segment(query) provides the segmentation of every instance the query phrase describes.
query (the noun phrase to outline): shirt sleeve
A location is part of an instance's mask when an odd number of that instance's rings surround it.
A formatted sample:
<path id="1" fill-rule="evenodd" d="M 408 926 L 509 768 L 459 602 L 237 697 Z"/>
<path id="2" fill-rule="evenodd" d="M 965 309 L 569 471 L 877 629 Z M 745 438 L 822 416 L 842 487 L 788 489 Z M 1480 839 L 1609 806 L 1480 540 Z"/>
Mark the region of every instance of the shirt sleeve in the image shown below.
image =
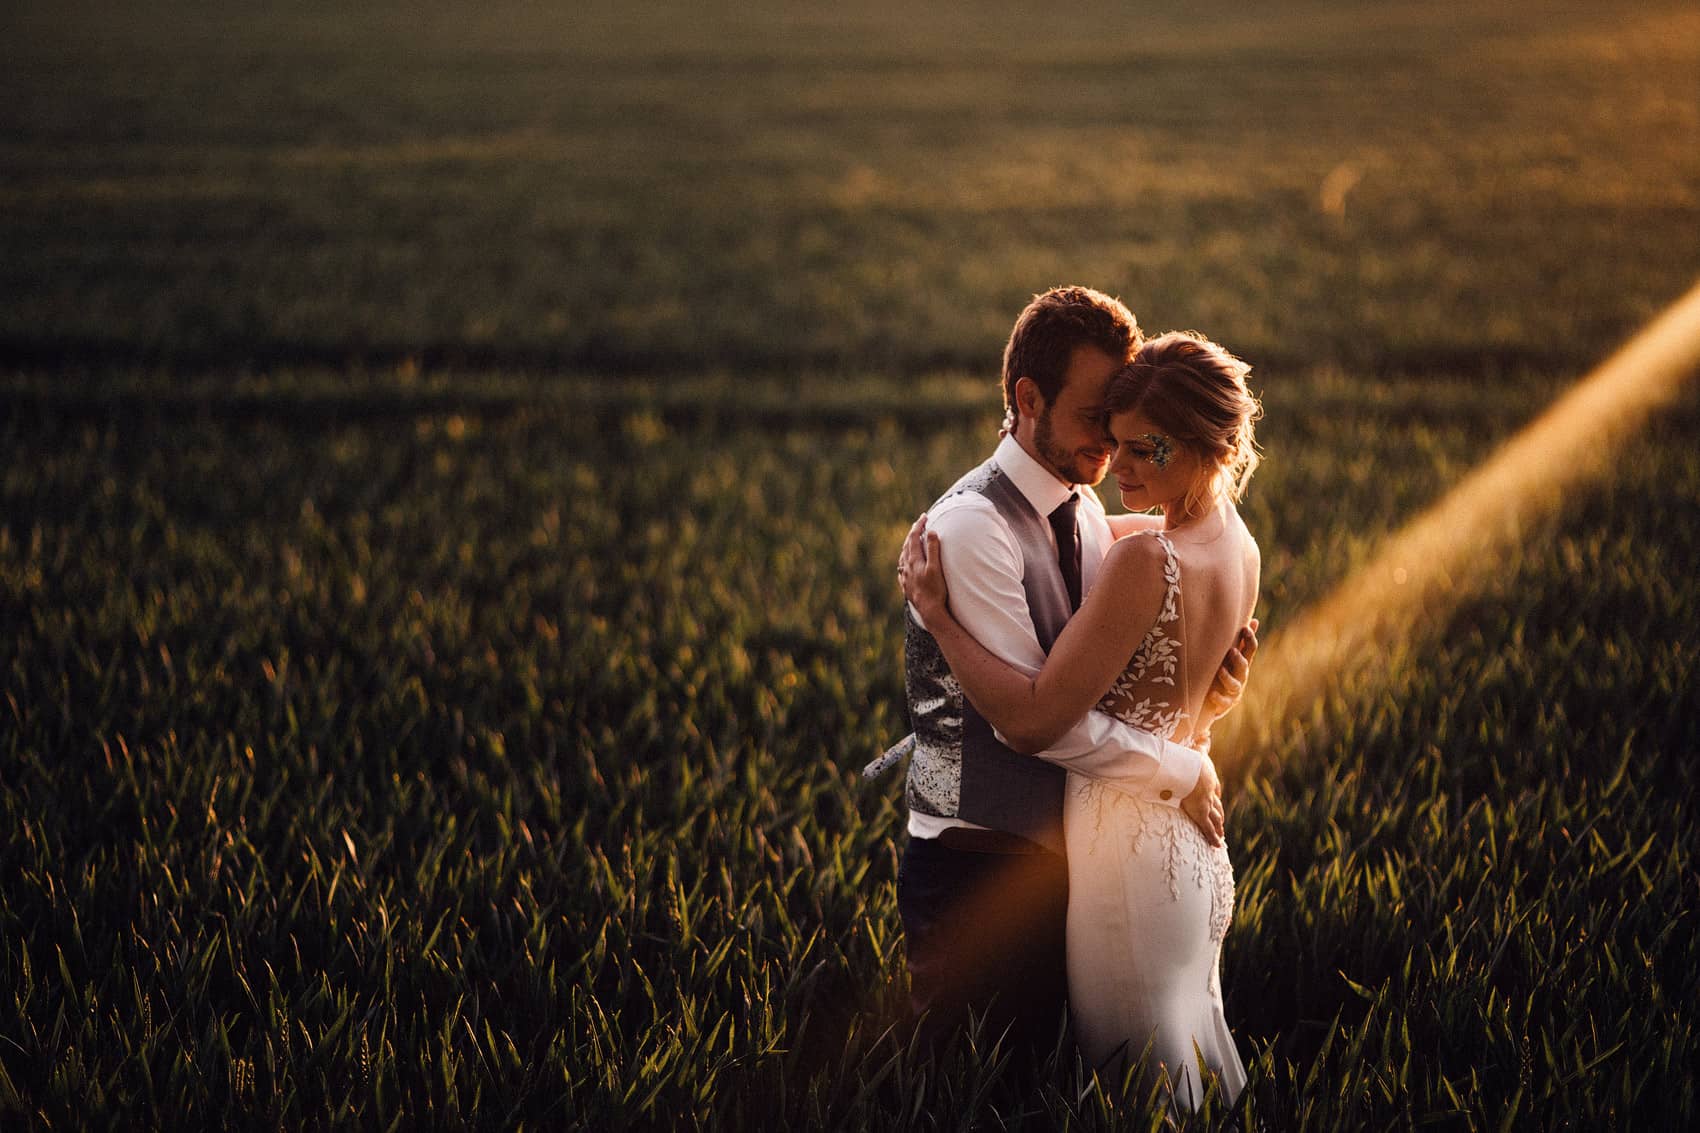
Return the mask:
<path id="1" fill-rule="evenodd" d="M 962 493 L 936 505 L 928 518 L 928 529 L 939 536 L 951 611 L 959 623 L 994 655 L 1028 673 L 1037 674 L 1044 661 L 1022 583 L 1022 559 L 1018 548 L 992 503 L 976 493 Z"/>
<path id="2" fill-rule="evenodd" d="M 1196 785 L 1202 769 L 1203 752 L 1165 740 L 1152 733 L 1127 725 L 1107 714 L 1093 710 L 1048 748 L 1034 755 L 1148 802 L 1177 807 Z"/>
<path id="3" fill-rule="evenodd" d="M 1038 641 L 1022 582 L 1021 553 L 992 503 L 975 493 L 964 493 L 942 502 L 929 514 L 928 528 L 939 535 L 951 610 L 962 627 L 993 654 L 1033 676 L 1043 666 L 1045 655 Z M 1034 755 L 1150 802 L 1175 806 L 1192 790 L 1202 769 L 1202 753 L 1125 724 L 1106 714 L 1092 710 L 1050 747 Z"/>

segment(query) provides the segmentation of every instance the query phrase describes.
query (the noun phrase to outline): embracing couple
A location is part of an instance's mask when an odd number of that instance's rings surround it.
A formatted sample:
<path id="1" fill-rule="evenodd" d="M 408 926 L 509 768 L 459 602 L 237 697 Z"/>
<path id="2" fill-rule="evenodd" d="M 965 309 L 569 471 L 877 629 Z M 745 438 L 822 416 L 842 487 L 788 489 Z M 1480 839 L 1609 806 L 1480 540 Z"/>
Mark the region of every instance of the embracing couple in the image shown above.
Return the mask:
<path id="1" fill-rule="evenodd" d="M 929 1038 L 982 1019 L 987 1032 L 1047 1050 L 1059 1035 L 1064 1001 L 1086 1064 L 1118 1078 L 1130 1064 L 1166 1083 L 1173 1105 L 1196 1108 L 1212 1074 L 1229 1101 L 1244 1087 L 1245 1073 L 1224 1018 L 1218 957 L 1234 904 L 1219 782 L 1207 753 L 1210 723 L 1236 701 L 1254 652 L 1260 553 L 1234 506 L 1257 462 L 1251 427 L 1260 407 L 1245 385 L 1249 367 L 1209 340 L 1181 332 L 1143 341 L 1133 316 L 1116 298 L 1072 286 L 1038 295 L 1017 320 L 1003 356 L 1004 435 L 990 459 L 963 477 L 918 520 L 903 548 L 898 574 L 906 596 L 906 690 L 914 733 L 887 756 L 907 754 L 908 841 L 897 882 L 914 1010 Z M 1091 487 L 1110 471 L 1131 514 L 1109 517 Z"/>

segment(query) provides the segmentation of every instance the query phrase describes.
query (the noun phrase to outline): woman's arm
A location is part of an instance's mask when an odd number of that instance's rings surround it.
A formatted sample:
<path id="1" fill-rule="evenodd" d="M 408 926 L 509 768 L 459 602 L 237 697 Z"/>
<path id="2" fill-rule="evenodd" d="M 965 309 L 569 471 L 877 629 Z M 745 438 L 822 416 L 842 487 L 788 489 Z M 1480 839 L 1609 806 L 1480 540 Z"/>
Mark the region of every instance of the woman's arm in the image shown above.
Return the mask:
<path id="1" fill-rule="evenodd" d="M 966 696 L 1015 751 L 1029 754 L 1049 747 L 1096 704 L 1125 665 L 1160 612 L 1164 588 L 1162 546 L 1152 539 L 1118 541 L 1112 548 L 1088 597 L 1053 645 L 1041 671 L 1035 677 L 1003 661 L 975 640 L 950 613 L 939 539 L 918 522 L 905 543 L 900 572 L 907 597 L 938 644 Z"/>

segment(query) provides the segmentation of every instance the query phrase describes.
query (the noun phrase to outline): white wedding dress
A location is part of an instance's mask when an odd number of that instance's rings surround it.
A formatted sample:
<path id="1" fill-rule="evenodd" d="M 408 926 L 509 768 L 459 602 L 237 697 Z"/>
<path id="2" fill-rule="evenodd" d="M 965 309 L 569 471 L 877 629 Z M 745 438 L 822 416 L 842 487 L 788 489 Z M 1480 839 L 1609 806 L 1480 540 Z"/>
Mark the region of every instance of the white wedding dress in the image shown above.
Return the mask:
<path id="1" fill-rule="evenodd" d="M 1212 847 L 1178 808 L 1145 802 L 1078 775 L 1070 775 L 1065 802 L 1065 829 L 1070 891 L 1067 919 L 1067 961 L 1070 1005 L 1078 1042 L 1088 1064 L 1119 1078 L 1125 1061 L 1144 1055 L 1145 1082 L 1165 1073 L 1176 1106 L 1195 1110 L 1205 1094 L 1198 1061 L 1219 1077 L 1222 1096 L 1231 1101 L 1245 1085 L 1246 1075 L 1225 1020 L 1219 970 L 1220 951 L 1233 910 L 1233 874 L 1225 847 Z M 1159 531 L 1131 537 L 1159 539 L 1166 553 L 1166 592 L 1161 614 L 1127 667 L 1097 707 L 1131 724 L 1170 739 L 1195 705 L 1188 693 L 1180 567 L 1172 541 Z"/>

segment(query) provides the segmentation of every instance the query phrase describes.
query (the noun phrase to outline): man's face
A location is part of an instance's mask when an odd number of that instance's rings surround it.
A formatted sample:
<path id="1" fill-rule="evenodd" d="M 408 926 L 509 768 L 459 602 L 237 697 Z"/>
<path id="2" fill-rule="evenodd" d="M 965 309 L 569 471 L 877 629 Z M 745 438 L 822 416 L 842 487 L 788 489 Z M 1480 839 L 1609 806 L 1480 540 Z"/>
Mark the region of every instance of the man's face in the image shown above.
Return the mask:
<path id="1" fill-rule="evenodd" d="M 1043 463 L 1064 482 L 1072 484 L 1097 484 L 1104 476 L 1109 466 L 1111 447 L 1102 410 L 1107 384 L 1123 363 L 1094 346 L 1082 345 L 1075 348 L 1065 375 L 1065 381 L 1055 400 L 1040 411 L 1033 425 L 1032 446 Z"/>

